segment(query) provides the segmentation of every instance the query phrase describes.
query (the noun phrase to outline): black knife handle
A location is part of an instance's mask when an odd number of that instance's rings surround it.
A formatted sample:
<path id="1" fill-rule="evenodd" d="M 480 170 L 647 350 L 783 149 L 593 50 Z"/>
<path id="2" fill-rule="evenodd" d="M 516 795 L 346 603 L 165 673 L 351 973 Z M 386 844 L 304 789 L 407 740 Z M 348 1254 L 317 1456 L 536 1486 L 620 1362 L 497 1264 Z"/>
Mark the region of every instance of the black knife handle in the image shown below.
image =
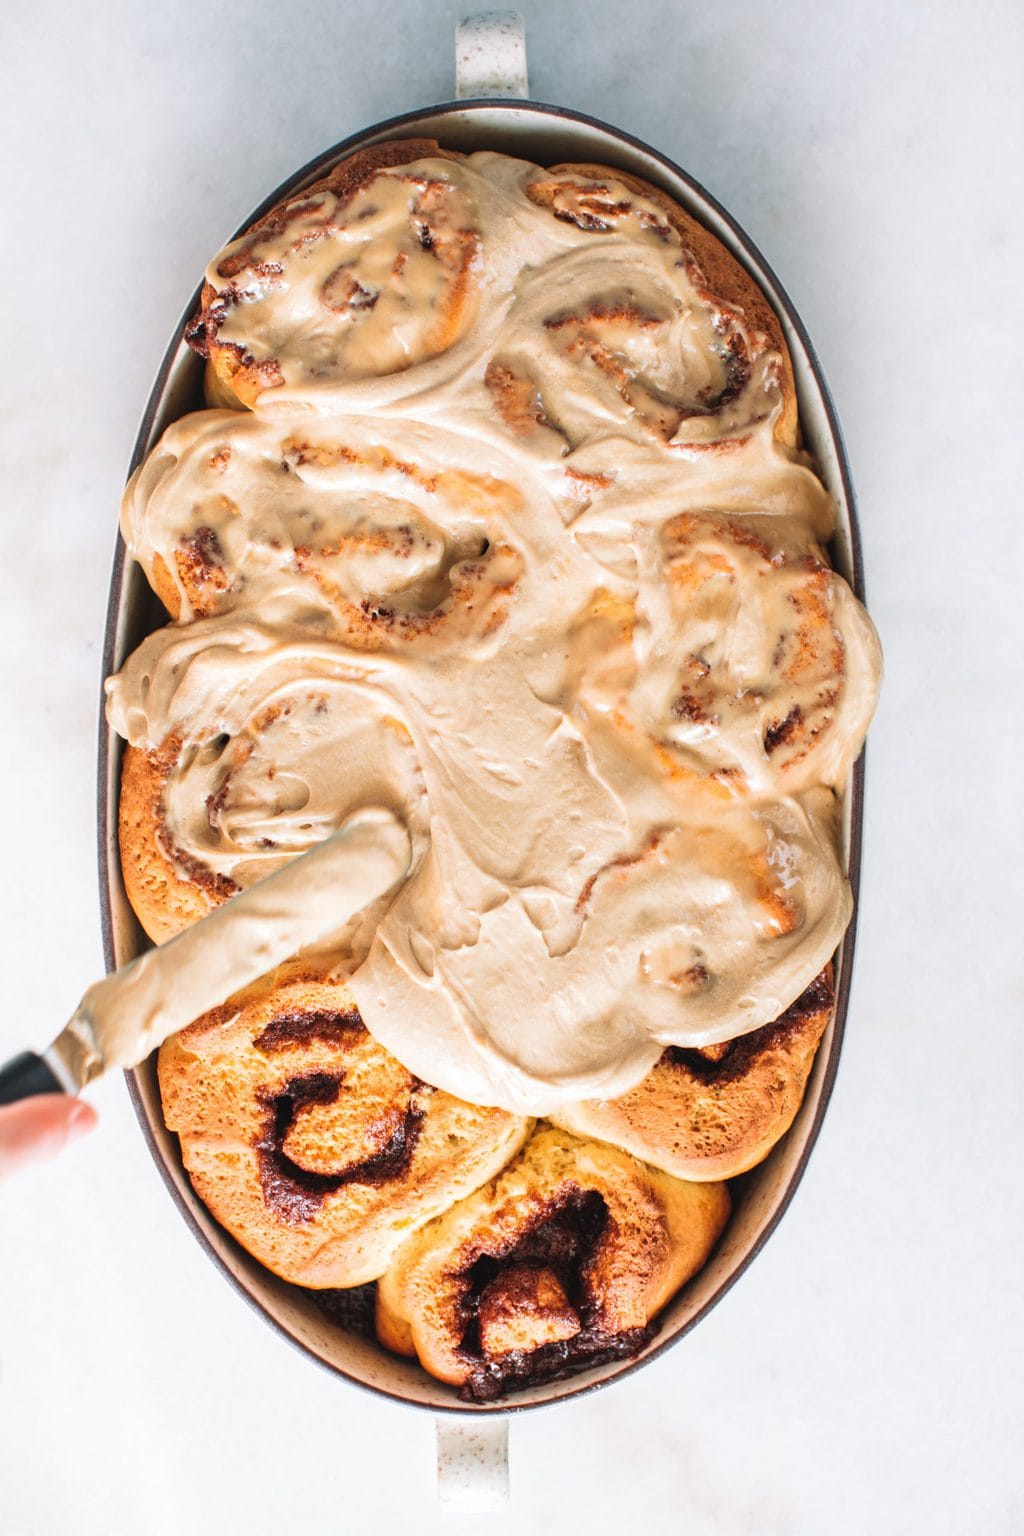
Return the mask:
<path id="1" fill-rule="evenodd" d="M 0 1067 L 0 1105 L 43 1094 L 63 1093 L 64 1088 L 43 1058 L 33 1052 L 22 1052 Z"/>

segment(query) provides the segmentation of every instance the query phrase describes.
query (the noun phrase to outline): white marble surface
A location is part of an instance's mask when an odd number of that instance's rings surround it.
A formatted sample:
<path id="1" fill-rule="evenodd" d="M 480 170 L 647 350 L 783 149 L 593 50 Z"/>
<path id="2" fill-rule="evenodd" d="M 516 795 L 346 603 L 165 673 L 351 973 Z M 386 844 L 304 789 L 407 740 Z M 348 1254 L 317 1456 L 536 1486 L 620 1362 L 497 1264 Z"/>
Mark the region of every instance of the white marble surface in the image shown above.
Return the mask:
<path id="1" fill-rule="evenodd" d="M 866 0 L 769 6 L 526 2 L 533 94 L 605 117 L 666 150 L 725 202 L 766 253 L 805 317 L 837 397 L 859 490 L 871 606 L 886 645 L 889 673 L 870 751 L 864 900 L 852 1013 L 836 1094 L 812 1165 L 783 1225 L 742 1283 L 676 1351 L 606 1393 L 513 1423 L 513 1506 L 487 1529 L 748 1533 L 1012 1533 L 1024 1527 L 1020 1194 L 1022 1136 L 1021 557 L 1019 302 L 1022 12 L 1014 3 L 902 5 Z M 370 121 L 451 94 L 453 10 L 432 0 L 167 3 L 22 1 L 4 8 L 0 70 L 3 364 L 0 374 L 3 604 L 4 999 L 0 1054 L 47 1039 L 101 965 L 93 840 L 94 742 L 101 630 L 118 492 L 142 403 L 171 327 L 204 259 L 265 192 L 304 159 Z M 471 1520 L 434 1507 L 432 1424 L 319 1373 L 239 1303 L 188 1235 L 148 1159 L 120 1081 L 95 1091 L 104 1124 L 91 1142 L 0 1191 L 0 1525 L 5 1535 L 330 1532 L 468 1531 Z"/>

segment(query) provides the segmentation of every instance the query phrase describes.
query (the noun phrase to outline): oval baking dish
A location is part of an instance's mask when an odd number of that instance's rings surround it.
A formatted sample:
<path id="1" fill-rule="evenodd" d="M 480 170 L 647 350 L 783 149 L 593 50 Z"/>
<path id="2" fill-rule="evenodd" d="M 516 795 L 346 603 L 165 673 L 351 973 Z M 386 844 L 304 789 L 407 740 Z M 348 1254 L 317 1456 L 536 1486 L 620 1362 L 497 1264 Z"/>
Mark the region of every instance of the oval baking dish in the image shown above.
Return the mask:
<path id="1" fill-rule="evenodd" d="M 682 1337 L 736 1281 L 764 1245 L 791 1200 L 817 1136 L 832 1088 L 849 1001 L 856 917 L 863 801 L 863 759 L 856 766 L 844 799 L 844 849 L 854 900 L 854 915 L 838 956 L 836 1014 L 818 1054 L 803 1105 L 794 1126 L 768 1159 L 734 1184 L 735 1210 L 725 1234 L 705 1268 L 669 1303 L 653 1341 L 635 1359 L 602 1365 L 573 1377 L 528 1388 L 510 1400 L 470 1406 L 458 1400 L 454 1389 L 430 1378 L 413 1362 L 389 1355 L 372 1340 L 329 1319 L 310 1293 L 275 1278 L 218 1226 L 194 1193 L 182 1166 L 176 1139 L 164 1126 L 154 1057 L 128 1075 L 129 1089 L 151 1152 L 186 1222 L 223 1274 L 277 1329 L 320 1364 L 373 1391 L 434 1412 L 509 1413 L 575 1396 L 632 1371 Z M 339 144 L 289 178 L 242 225 L 243 230 L 276 202 L 300 190 L 352 152 L 391 139 L 415 136 L 436 139 L 443 147 L 463 151 L 491 149 L 546 165 L 569 161 L 606 164 L 642 177 L 660 187 L 711 230 L 750 272 L 778 314 L 793 358 L 804 440 L 838 509 L 838 527 L 831 549 L 834 566 L 864 600 L 856 518 L 845 452 L 828 389 L 805 329 L 773 273 L 737 225 L 711 197 L 671 161 L 616 128 L 562 109 L 525 101 L 485 99 L 439 106 L 388 120 Z M 103 723 L 99 751 L 99 862 L 105 957 L 108 970 L 126 963 L 147 945 L 123 890 L 117 839 L 120 743 Z M 119 538 L 112 576 L 103 663 L 105 676 L 116 670 L 149 631 L 165 621 L 139 567 L 127 561 Z M 202 403 L 202 363 L 184 343 L 180 324 L 156 376 L 131 460 L 132 472 L 170 422 Z M 195 310 L 198 292 L 189 298 L 185 319 Z"/>

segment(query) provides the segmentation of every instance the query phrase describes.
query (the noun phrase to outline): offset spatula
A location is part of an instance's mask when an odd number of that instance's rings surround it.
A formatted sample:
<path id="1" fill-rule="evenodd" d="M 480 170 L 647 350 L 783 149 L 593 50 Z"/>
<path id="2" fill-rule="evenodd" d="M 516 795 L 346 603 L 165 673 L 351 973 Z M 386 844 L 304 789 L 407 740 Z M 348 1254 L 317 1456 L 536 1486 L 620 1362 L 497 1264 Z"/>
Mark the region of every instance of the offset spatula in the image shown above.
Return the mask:
<path id="1" fill-rule="evenodd" d="M 109 1068 L 135 1066 L 164 1040 L 301 950 L 335 936 L 349 921 L 398 886 L 409 873 L 412 857 L 410 838 L 402 823 L 387 810 L 358 812 L 333 835 L 249 889 L 240 892 L 200 922 L 90 987 L 64 1029 L 43 1053 L 22 1052 L 0 1069 L 0 1105 L 42 1093 L 76 1093 Z"/>

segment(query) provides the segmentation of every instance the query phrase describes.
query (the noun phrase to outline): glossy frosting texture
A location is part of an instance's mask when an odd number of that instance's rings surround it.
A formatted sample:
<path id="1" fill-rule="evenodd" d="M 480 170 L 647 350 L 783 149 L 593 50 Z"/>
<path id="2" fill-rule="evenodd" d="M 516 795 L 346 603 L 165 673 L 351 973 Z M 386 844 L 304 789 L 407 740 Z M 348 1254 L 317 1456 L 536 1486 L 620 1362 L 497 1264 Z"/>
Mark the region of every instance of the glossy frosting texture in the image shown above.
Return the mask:
<path id="1" fill-rule="evenodd" d="M 105 1070 L 139 1064 L 158 1045 L 215 1006 L 283 963 L 302 946 L 331 941 L 362 910 L 392 890 L 409 872 L 412 851 L 406 830 L 394 816 L 382 811 L 368 811 L 350 819 L 336 833 L 309 850 L 307 858 L 287 865 L 203 921 L 90 986 L 57 1044 L 76 1084 L 84 1084 Z"/>
<path id="2" fill-rule="evenodd" d="M 440 161 L 383 170 L 348 198 L 324 187 L 293 200 L 286 221 L 270 220 L 221 252 L 207 272 L 207 280 L 219 294 L 218 339 L 222 345 L 238 348 L 265 368 L 265 377 L 300 387 L 342 376 L 349 379 L 395 372 L 444 350 L 472 318 L 470 275 L 479 258 L 471 182 L 456 165 Z"/>
<path id="3" fill-rule="evenodd" d="M 233 305 L 254 355 L 277 360 L 282 376 L 249 413 L 201 411 L 172 426 L 127 489 L 122 520 L 127 542 L 182 623 L 150 637 L 110 686 L 111 721 L 136 746 L 183 742 L 163 800 L 172 845 L 243 887 L 329 832 L 361 806 L 382 807 L 408 824 L 414 868 L 380 921 L 340 958 L 368 1028 L 415 1074 L 470 1101 L 537 1115 L 563 1101 L 623 1092 L 645 1074 L 666 1044 L 703 1045 L 764 1025 L 790 1004 L 830 957 L 850 917 L 834 797 L 862 743 L 877 687 L 880 657 L 870 621 L 821 552 L 833 524 L 829 497 L 800 455 L 779 445 L 773 429 L 781 406 L 779 359 L 737 312 L 715 303 L 661 207 L 608 178 L 586 183 L 491 154 L 421 163 L 390 180 L 376 213 L 372 182 L 360 206 L 374 236 L 340 261 L 377 300 L 345 316 L 314 378 L 296 346 L 298 301 L 325 310 L 325 238 L 292 283 L 285 232 L 258 255 L 281 268 L 265 295 Z M 447 268 L 388 286 L 417 217 L 418 187 L 436 185 L 454 247 L 469 253 L 464 323 L 442 349 L 412 347 L 401 364 L 370 338 L 367 318 L 393 302 L 426 322 Z"/>

